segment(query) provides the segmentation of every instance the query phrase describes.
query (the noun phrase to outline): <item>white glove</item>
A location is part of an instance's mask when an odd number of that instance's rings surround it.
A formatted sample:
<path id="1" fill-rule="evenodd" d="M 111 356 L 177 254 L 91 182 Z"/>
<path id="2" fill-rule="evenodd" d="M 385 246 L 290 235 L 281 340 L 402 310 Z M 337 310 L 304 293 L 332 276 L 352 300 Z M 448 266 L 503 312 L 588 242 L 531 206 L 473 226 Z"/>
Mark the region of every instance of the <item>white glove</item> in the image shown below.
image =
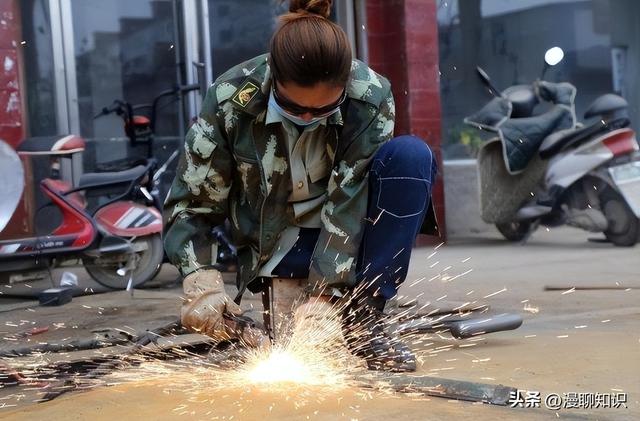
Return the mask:
<path id="1" fill-rule="evenodd" d="M 181 309 L 181 323 L 186 328 L 212 337 L 217 340 L 226 340 L 232 338 L 233 332 L 225 328 L 223 314 L 241 315 L 243 310 L 225 293 L 223 280 L 219 271 L 211 269 L 193 272 L 186 277 L 183 282 L 183 288 L 185 299 Z"/>

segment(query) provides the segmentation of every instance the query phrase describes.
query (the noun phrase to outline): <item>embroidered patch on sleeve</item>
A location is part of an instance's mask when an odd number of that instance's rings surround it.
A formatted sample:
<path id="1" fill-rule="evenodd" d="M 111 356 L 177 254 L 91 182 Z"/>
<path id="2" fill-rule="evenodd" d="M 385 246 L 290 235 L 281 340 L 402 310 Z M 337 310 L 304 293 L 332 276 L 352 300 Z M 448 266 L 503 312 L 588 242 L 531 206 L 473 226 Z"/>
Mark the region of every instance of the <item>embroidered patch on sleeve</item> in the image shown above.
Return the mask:
<path id="1" fill-rule="evenodd" d="M 258 91 L 258 87 L 248 80 L 235 94 L 232 99 L 233 102 L 242 107 L 245 107 L 254 97 Z"/>

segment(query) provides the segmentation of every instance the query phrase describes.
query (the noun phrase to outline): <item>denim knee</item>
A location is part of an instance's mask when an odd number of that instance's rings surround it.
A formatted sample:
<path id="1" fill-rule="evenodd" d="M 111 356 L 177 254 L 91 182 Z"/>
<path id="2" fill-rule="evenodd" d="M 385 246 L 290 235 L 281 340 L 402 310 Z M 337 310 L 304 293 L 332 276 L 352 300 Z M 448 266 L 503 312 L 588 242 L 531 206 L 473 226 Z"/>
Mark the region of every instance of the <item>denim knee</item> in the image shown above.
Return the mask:
<path id="1" fill-rule="evenodd" d="M 394 138 L 383 145 L 378 151 L 374 157 L 371 170 L 376 175 L 380 177 L 413 177 L 426 180 L 430 184 L 432 183 L 437 171 L 437 165 L 432 152 L 426 142 L 415 136 L 405 135 Z"/>
<path id="2" fill-rule="evenodd" d="M 369 176 L 370 180 L 370 204 L 376 207 L 369 212 L 379 214 L 383 211 L 393 217 L 402 218 L 421 217 L 430 202 L 431 188 L 435 175 L 436 170 L 432 152 L 425 142 L 415 136 L 403 136 L 392 139 L 382 146 L 374 158 Z"/>

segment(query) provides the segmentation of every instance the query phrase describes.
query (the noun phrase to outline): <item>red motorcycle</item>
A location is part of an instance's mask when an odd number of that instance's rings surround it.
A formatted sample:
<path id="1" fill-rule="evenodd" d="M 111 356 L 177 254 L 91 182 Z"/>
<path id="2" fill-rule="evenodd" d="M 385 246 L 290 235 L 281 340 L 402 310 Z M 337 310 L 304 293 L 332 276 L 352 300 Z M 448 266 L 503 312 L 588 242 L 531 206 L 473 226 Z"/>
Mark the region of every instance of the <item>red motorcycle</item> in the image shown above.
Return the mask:
<path id="1" fill-rule="evenodd" d="M 24 162 L 39 157 L 49 158 L 49 175 L 39 183 L 45 202 L 39 209 L 57 209 L 44 222 L 49 225 L 45 233 L 22 238 L 15 238 L 0 241 L 0 281 L 6 284 L 42 279 L 48 276 L 50 269 L 80 260 L 91 277 L 104 286 L 115 289 L 121 289 L 138 286 L 151 279 L 158 273 L 163 260 L 162 227 L 162 218 L 147 188 L 152 186 L 156 161 L 150 158 L 145 163 L 123 171 L 98 173 L 74 174 L 74 169 L 81 168 L 82 153 L 85 148 L 85 141 L 79 137 L 72 135 L 61 138 L 49 138 L 27 139 L 19 147 L 18 154 Z"/>
<path id="2" fill-rule="evenodd" d="M 161 212 L 163 199 L 160 189 L 160 179 L 178 155 L 178 149 L 157 169 L 157 160 L 153 158 L 155 122 L 160 103 L 166 98 L 179 101 L 184 93 L 205 88 L 202 84 L 191 84 L 164 91 L 149 104 L 132 105 L 125 101 L 117 100 L 100 111 L 94 118 L 115 114 L 123 119 L 124 131 L 132 146 L 146 146 L 146 158 L 133 161 L 126 159 L 103 164 L 100 172 L 82 174 L 82 156 L 85 149 L 85 140 L 77 136 L 28 138 L 19 145 L 18 154 L 23 162 L 30 166 L 28 173 L 39 175 L 41 193 L 32 200 L 38 208 L 35 219 L 36 234 L 28 237 L 0 240 L 0 282 L 7 284 L 37 280 L 49 277 L 51 268 L 80 261 L 93 279 L 108 288 L 121 289 L 139 286 L 155 277 L 164 261 Z M 11 217 L 11 211 L 0 203 L 0 220 Z M 0 165 L 10 159 L 0 153 Z M 36 162 L 44 158 L 48 159 L 49 165 Z M 201 64 L 198 79 L 204 81 Z M 4 194 L 2 182 L 0 184 L 0 194 Z M 58 211 L 51 212 L 52 207 Z"/>

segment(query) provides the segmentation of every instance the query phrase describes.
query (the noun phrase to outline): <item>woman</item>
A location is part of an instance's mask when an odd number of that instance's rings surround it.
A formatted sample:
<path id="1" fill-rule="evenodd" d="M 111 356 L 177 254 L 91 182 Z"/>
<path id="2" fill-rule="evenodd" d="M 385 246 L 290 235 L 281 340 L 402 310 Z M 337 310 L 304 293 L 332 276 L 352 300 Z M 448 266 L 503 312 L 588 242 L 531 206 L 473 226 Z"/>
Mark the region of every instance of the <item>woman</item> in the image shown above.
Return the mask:
<path id="1" fill-rule="evenodd" d="M 222 313 L 239 313 L 239 307 L 225 294 L 221 276 L 213 267 L 217 247 L 209 232 L 229 218 L 234 242 L 238 249 L 238 289 L 258 292 L 263 286 L 255 280 L 261 276 L 306 277 L 314 287 L 310 295 L 351 295 L 351 302 L 342 319 L 344 336 L 352 352 L 366 359 L 371 369 L 415 370 L 415 359 L 407 347 L 384 332 L 381 319 L 384 302 L 396 294 L 397 287 L 406 277 L 412 244 L 430 207 L 430 190 L 437 169 L 430 150 L 422 140 L 408 136 L 393 139 L 394 103 L 388 80 L 353 58 L 347 36 L 341 28 L 329 20 L 331 0 L 292 0 L 271 41 L 269 53 L 240 64 L 219 77 L 206 94 L 200 117 L 187 134 L 184 151 L 166 206 L 165 248 L 169 257 L 185 277 L 184 286 L 187 299 L 182 311 L 183 324 L 215 336 L 226 336 Z M 355 334 L 355 326 L 367 328 Z"/>

